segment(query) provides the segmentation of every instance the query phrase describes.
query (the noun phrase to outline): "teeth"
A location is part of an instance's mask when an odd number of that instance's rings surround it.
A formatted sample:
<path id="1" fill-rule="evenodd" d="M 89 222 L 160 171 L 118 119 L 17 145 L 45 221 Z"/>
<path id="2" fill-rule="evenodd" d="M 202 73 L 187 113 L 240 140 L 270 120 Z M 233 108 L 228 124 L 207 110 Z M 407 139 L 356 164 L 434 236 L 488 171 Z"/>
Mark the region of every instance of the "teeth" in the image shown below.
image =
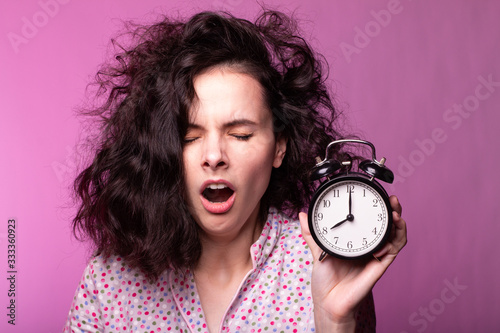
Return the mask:
<path id="1" fill-rule="evenodd" d="M 206 187 L 213 190 L 219 189 L 223 189 L 228 187 L 227 186 L 223 184 L 211 184 Z"/>

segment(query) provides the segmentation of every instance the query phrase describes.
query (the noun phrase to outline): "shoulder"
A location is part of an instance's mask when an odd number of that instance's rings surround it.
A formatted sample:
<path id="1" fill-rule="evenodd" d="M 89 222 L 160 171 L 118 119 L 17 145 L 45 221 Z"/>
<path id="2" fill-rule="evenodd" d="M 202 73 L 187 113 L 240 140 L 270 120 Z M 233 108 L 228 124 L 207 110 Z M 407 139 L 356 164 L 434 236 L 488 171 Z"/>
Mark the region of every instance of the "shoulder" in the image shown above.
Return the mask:
<path id="1" fill-rule="evenodd" d="M 148 277 L 140 269 L 132 267 L 127 263 L 125 259 L 119 256 L 111 256 L 107 257 L 102 255 L 98 255 L 91 258 L 89 261 L 82 277 L 82 282 L 86 282 L 87 286 L 93 289 L 98 289 L 102 292 L 109 288 L 112 289 L 112 286 L 123 285 L 144 285 L 149 283 Z M 166 276 L 169 272 L 165 272 Z"/>
<path id="2" fill-rule="evenodd" d="M 128 329 L 131 331 L 147 319 L 141 319 L 139 324 L 135 321 L 130 320 L 131 315 L 140 313 L 140 311 L 153 311 L 160 306 L 160 301 L 152 304 L 152 299 L 163 300 L 161 305 L 164 309 L 169 306 L 174 315 L 173 319 L 180 317 L 167 281 L 171 271 L 167 271 L 154 282 L 149 280 L 140 270 L 130 267 L 123 258 L 116 256 L 107 257 L 101 256 L 91 258 L 83 274 L 81 281 L 76 290 L 66 323 L 65 332 L 96 332 L 108 332 L 108 329 Z"/>
<path id="3" fill-rule="evenodd" d="M 91 258 L 88 263 L 87 268 L 87 272 L 91 275 L 90 277 L 94 279 L 105 278 L 109 276 L 126 274 L 134 271 L 126 262 L 122 257 L 118 256 L 111 256 L 107 257 L 102 255 L 98 255 Z"/>

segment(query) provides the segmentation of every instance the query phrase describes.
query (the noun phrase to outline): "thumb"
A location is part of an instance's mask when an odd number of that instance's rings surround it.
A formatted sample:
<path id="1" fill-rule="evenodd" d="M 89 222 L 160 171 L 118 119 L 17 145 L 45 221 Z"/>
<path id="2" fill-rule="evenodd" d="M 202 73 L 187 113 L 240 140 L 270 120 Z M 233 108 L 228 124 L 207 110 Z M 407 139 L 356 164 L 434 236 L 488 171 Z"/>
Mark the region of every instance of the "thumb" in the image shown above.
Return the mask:
<path id="1" fill-rule="evenodd" d="M 300 211 L 299 215 L 299 219 L 301 227 L 302 233 L 302 235 L 307 244 L 311 250 L 314 259 L 317 260 L 319 257 L 322 251 L 321 250 L 315 242 L 312 236 L 311 235 L 308 222 L 308 217 L 306 213 Z"/>

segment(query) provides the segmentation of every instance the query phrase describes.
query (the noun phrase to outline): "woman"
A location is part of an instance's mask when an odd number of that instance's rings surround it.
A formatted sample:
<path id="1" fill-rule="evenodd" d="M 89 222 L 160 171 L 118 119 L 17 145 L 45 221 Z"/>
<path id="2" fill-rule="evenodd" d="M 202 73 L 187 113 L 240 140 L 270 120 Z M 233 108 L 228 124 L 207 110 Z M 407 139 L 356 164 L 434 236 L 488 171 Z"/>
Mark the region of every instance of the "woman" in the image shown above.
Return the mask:
<path id="1" fill-rule="evenodd" d="M 308 172 L 329 142 L 341 136 L 335 129 L 337 113 L 326 89 L 321 66 L 305 41 L 297 35 L 294 22 L 279 12 L 265 12 L 254 24 L 226 14 L 203 12 L 184 22 L 164 21 L 134 30 L 130 47 L 116 57 L 117 62 L 102 69 L 96 78 L 107 100 L 92 113 L 104 121 L 93 162 L 76 179 L 74 188 L 82 201 L 74 223 L 75 231 L 90 238 L 96 246 L 96 255 L 88 265 L 74 299 L 65 331 L 213 332 L 306 331 L 331 332 L 374 331 L 375 323 L 371 289 L 406 243 L 406 228 L 397 198 L 390 197 L 394 212 L 394 229 L 388 244 L 376 254 L 377 259 L 347 262 L 331 258 L 318 262 L 320 251 L 309 233 L 306 214 L 299 212 L 305 208 L 315 186 L 308 180 Z M 348 153 L 338 151 L 339 158 Z"/>

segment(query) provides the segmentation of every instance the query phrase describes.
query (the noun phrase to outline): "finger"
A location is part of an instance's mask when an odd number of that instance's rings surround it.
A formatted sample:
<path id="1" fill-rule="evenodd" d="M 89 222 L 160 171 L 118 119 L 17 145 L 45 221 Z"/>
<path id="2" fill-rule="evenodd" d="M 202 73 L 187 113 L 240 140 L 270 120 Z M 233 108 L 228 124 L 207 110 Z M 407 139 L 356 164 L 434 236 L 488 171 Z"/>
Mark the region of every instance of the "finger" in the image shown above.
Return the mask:
<path id="1" fill-rule="evenodd" d="M 405 220 L 401 216 L 397 211 L 393 211 L 393 224 L 391 234 L 387 243 L 382 249 L 373 254 L 378 260 L 387 255 L 393 255 L 392 261 L 395 257 L 407 243 L 407 229 Z"/>
<path id="2" fill-rule="evenodd" d="M 401 215 L 402 211 L 402 207 L 400 203 L 398 198 L 393 194 L 389 199 L 391 206 L 393 210 L 392 214 L 393 220 L 393 224 L 391 229 L 391 233 L 387 242 L 380 250 L 373 254 L 378 260 L 379 260 L 387 254 L 391 254 L 395 256 L 404 246 L 406 243 L 406 224 Z"/>
<path id="3" fill-rule="evenodd" d="M 308 217 L 306 213 L 302 212 L 300 213 L 299 214 L 299 219 L 301 226 L 302 234 L 304 238 L 304 239 L 311 250 L 314 259 L 317 260 L 321 254 L 321 250 L 317 245 L 311 235 L 308 223 Z"/>
<path id="4" fill-rule="evenodd" d="M 394 195 L 392 195 L 389 199 L 391 206 L 394 211 L 398 212 L 399 215 L 402 215 L 402 207 L 400 203 L 398 198 Z"/>
<path id="5" fill-rule="evenodd" d="M 393 212 L 393 222 L 394 230 L 392 240 L 391 242 L 394 244 L 398 252 L 407 244 L 407 227 L 406 222 L 401 216 L 398 212 Z"/>

